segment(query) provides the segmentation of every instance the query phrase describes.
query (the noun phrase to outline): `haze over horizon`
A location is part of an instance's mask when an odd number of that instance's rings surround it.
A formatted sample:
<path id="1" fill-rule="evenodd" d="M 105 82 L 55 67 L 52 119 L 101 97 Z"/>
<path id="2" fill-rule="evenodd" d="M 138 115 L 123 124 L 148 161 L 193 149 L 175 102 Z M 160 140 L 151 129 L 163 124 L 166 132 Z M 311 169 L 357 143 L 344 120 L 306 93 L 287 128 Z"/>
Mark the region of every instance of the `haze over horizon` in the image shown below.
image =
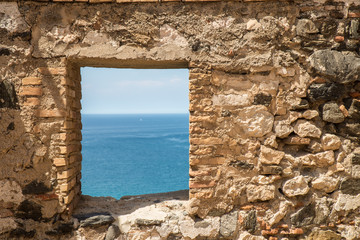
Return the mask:
<path id="1" fill-rule="evenodd" d="M 178 113 L 188 113 L 188 69 L 129 69 L 101 68 L 83 67 L 81 69 L 82 101 L 82 114 L 145 114 Z"/>

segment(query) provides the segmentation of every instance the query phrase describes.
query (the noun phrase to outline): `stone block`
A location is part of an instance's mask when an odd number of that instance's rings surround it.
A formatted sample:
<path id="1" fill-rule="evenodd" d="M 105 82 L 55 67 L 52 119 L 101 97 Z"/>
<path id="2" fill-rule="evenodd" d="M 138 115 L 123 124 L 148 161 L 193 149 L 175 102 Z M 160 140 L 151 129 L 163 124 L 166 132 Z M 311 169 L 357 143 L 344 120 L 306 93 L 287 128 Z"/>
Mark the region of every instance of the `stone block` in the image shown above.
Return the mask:
<path id="1" fill-rule="evenodd" d="M 283 189 L 284 194 L 289 197 L 293 197 L 301 195 L 304 195 L 308 193 L 310 189 L 306 180 L 303 176 L 298 176 L 285 182 Z"/>
<path id="2" fill-rule="evenodd" d="M 70 170 L 65 170 L 57 172 L 57 178 L 60 179 L 67 179 L 73 176 L 74 176 L 75 172 L 75 169 L 68 169 Z"/>
<path id="3" fill-rule="evenodd" d="M 43 92 L 42 93 L 42 88 L 40 87 L 34 87 L 24 86 L 26 87 L 22 87 L 21 86 L 19 95 L 22 96 L 41 96 Z"/>
<path id="4" fill-rule="evenodd" d="M 226 158 L 222 157 L 206 157 L 202 158 L 190 158 L 190 164 L 191 166 L 200 165 L 221 165 L 225 163 L 226 162 Z"/>
<path id="5" fill-rule="evenodd" d="M 260 150 L 260 154 L 259 159 L 262 164 L 279 164 L 283 157 L 284 157 L 285 153 L 281 151 L 274 150 L 265 146 L 261 146 Z"/>
<path id="6" fill-rule="evenodd" d="M 27 97 L 25 102 L 24 103 L 25 106 L 39 106 L 40 104 L 40 100 L 39 98 L 31 97 Z"/>
<path id="7" fill-rule="evenodd" d="M 273 199 L 275 196 L 275 186 L 273 185 L 263 185 L 259 186 L 255 185 L 248 185 L 246 189 L 246 195 L 249 202 L 266 201 Z"/>
<path id="8" fill-rule="evenodd" d="M 62 118 L 66 116 L 66 112 L 63 110 L 57 109 L 53 109 L 51 110 L 38 110 L 36 114 L 38 116 L 36 117 L 45 118 Z"/>
<path id="9" fill-rule="evenodd" d="M 37 77 L 25 77 L 27 78 L 23 78 L 22 81 L 22 85 L 41 85 L 42 83 L 42 79 Z"/>
<path id="10" fill-rule="evenodd" d="M 66 159 L 64 158 L 54 158 L 53 160 L 53 164 L 58 167 L 62 166 L 66 166 L 67 162 L 66 164 Z"/>

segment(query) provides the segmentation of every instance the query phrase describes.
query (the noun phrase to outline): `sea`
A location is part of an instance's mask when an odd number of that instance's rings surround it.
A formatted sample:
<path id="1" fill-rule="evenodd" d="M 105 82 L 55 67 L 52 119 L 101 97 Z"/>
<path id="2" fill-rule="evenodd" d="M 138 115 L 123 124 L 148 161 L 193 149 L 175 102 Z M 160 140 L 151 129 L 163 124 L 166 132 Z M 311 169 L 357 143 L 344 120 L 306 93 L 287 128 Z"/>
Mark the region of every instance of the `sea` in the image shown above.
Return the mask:
<path id="1" fill-rule="evenodd" d="M 189 175 L 189 114 L 132 114 L 102 115 L 82 114 L 82 122 L 83 126 L 82 133 L 82 194 L 93 196 L 110 196 L 118 199 L 123 196 L 167 192 L 188 189 Z"/>

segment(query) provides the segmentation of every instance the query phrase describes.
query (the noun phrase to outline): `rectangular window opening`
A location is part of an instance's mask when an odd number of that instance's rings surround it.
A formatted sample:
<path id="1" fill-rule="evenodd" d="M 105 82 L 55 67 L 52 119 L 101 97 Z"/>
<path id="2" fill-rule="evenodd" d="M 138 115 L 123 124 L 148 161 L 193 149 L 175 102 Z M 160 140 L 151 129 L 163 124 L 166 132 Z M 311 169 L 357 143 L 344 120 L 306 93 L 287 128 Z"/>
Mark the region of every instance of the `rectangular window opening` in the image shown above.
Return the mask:
<path id="1" fill-rule="evenodd" d="M 82 178 L 81 182 L 82 194 L 96 197 L 101 196 L 110 196 L 118 199 L 124 196 L 168 192 L 188 189 L 189 175 L 189 124 L 188 101 L 188 69 L 124 69 L 81 67 L 82 107 Z"/>

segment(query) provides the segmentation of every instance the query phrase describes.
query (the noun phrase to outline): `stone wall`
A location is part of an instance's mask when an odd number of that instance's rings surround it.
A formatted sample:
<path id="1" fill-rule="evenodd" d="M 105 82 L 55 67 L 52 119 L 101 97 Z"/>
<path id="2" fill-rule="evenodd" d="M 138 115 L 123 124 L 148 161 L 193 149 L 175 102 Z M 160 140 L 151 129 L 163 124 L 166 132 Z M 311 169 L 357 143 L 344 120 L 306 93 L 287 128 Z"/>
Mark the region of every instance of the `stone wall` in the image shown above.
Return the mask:
<path id="1" fill-rule="evenodd" d="M 190 154 L 190 188 L 186 211 L 188 229 L 195 229 L 195 234 L 186 234 L 175 229 L 181 222 L 166 222 L 174 231 L 164 235 L 139 234 L 157 231 L 152 224 L 134 224 L 128 232 L 121 232 L 121 239 L 360 239 L 360 149 L 358 145 L 360 129 L 360 4 L 357 0 L 327 1 L 322 0 L 209 2 L 115 3 L 88 4 L 54 0 L 50 1 L 12 1 L 0 3 L 0 193 L 0 238 L 69 239 L 80 235 L 72 213 L 81 196 L 81 86 L 80 67 L 189 68 Z M 155 222 L 157 226 L 165 226 L 164 222 Z"/>

